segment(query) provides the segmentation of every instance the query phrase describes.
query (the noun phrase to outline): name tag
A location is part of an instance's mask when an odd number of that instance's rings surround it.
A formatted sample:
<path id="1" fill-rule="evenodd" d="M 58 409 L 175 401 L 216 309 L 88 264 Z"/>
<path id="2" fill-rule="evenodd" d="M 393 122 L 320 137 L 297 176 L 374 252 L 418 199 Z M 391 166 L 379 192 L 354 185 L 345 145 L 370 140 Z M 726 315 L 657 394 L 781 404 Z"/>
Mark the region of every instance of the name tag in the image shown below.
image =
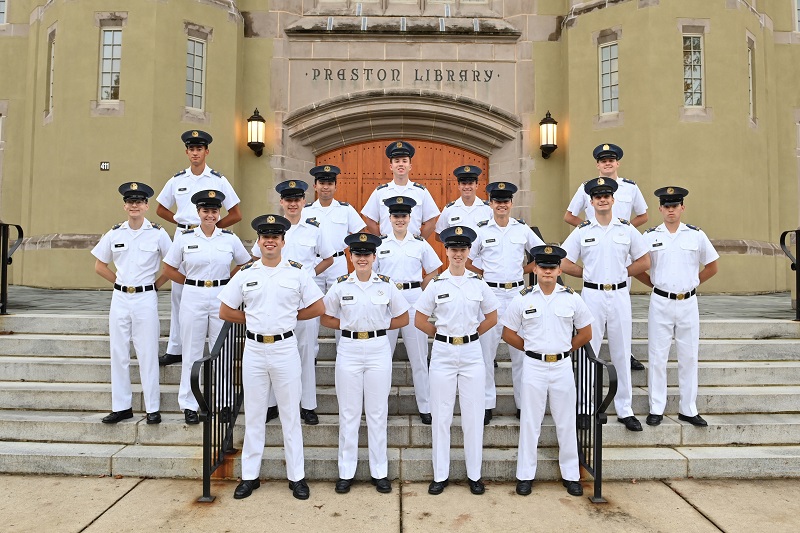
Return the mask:
<path id="1" fill-rule="evenodd" d="M 484 242 L 488 244 L 496 242 L 496 239 L 486 239 Z"/>
<path id="2" fill-rule="evenodd" d="M 655 242 L 657 243 L 653 243 L 652 246 L 654 248 L 659 247 L 663 245 L 663 243 L 659 242 Z"/>
<path id="3" fill-rule="evenodd" d="M 390 252 L 390 250 L 384 250 L 379 252 L 379 255 L 383 255 L 391 253 Z"/>
<path id="4" fill-rule="evenodd" d="M 449 221 L 451 224 L 457 222 L 461 220 L 461 217 L 459 216 L 452 216 L 454 217 L 450 217 Z"/>
<path id="5" fill-rule="evenodd" d="M 447 298 L 450 296 L 449 293 L 445 293 L 437 296 L 438 299 L 442 299 Z"/>
<path id="6" fill-rule="evenodd" d="M 342 299 L 344 301 L 350 301 L 354 299 L 355 298 L 351 295 L 347 296 L 343 296 Z"/>
<path id="7" fill-rule="evenodd" d="M 524 312 L 525 315 L 530 315 L 535 314 L 537 310 L 534 308 L 530 309 L 526 309 Z"/>
<path id="8" fill-rule="evenodd" d="M 246 287 L 252 287 L 257 285 L 259 283 L 256 281 L 252 281 L 254 282 L 248 282 L 246 285 Z"/>
<path id="9" fill-rule="evenodd" d="M 114 249 L 122 250 L 127 249 L 126 243 L 118 243 L 114 244 Z"/>
<path id="10" fill-rule="evenodd" d="M 199 245 L 190 245 L 186 247 L 190 250 L 199 248 Z"/>
<path id="11" fill-rule="evenodd" d="M 595 238 L 586 238 L 584 242 L 588 243 L 595 242 Z"/>
<path id="12" fill-rule="evenodd" d="M 180 187 L 182 188 L 178 188 L 176 192 L 179 194 L 182 194 L 188 192 L 188 188 L 186 187 Z"/>

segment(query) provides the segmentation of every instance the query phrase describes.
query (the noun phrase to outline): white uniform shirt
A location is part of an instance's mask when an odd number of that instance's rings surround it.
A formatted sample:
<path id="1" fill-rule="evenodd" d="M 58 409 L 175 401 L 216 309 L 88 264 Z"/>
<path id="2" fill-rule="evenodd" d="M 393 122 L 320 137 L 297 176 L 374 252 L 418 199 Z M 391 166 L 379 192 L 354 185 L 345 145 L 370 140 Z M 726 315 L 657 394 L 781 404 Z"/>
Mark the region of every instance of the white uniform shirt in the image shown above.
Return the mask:
<path id="1" fill-rule="evenodd" d="M 614 203 L 612 207 L 612 213 L 614 217 L 630 220 L 633 214 L 640 215 L 647 211 L 647 204 L 639 188 L 634 181 L 621 178 L 617 178 L 618 189 L 614 194 Z M 568 211 L 575 216 L 580 216 L 585 211 L 587 220 L 591 219 L 595 217 L 594 209 L 591 204 L 590 196 L 584 192 L 584 184 L 580 184 L 568 207 Z"/>
<path id="2" fill-rule="evenodd" d="M 436 217 L 440 212 L 430 193 L 423 185 L 409 181 L 406 186 L 399 186 L 392 181 L 387 184 L 380 185 L 373 191 L 361 212 L 365 216 L 379 223 L 381 234 L 388 234 L 392 232 L 392 226 L 390 221 L 388 208 L 382 203 L 385 199 L 397 196 L 406 196 L 415 200 L 416 204 L 411 214 L 408 231 L 413 234 L 419 234 L 421 226 L 424 222 Z"/>
<path id="3" fill-rule="evenodd" d="M 200 227 L 178 233 L 173 244 L 163 262 L 175 268 L 183 267 L 187 278 L 198 280 L 221 280 L 230 278 L 231 262 L 240 265 L 248 262 L 251 257 L 238 237 L 230 231 L 216 228 L 211 237 L 206 237 Z"/>
<path id="4" fill-rule="evenodd" d="M 458 225 L 465 226 L 477 231 L 479 222 L 493 219 L 493 211 L 487 202 L 477 197 L 472 206 L 465 206 L 463 199 L 459 197 L 458 199 L 446 205 L 438 219 L 435 228 L 437 234 L 441 233 L 444 229 Z"/>
<path id="5" fill-rule="evenodd" d="M 453 276 L 448 269 L 431 281 L 415 304 L 415 310 L 429 316 L 435 315 L 435 325 L 439 334 L 449 336 L 457 336 L 470 335 L 476 332 L 479 325 L 485 315 L 500 308 L 499 301 L 487 284 L 474 272 L 467 271 L 464 276 Z"/>
<path id="6" fill-rule="evenodd" d="M 376 261 L 373 267 L 375 272 L 386 275 L 394 282 L 406 282 L 423 281 L 423 269 L 429 273 L 435 271 L 443 264 L 429 243 L 420 236 L 412 236 L 409 232 L 401 242 L 392 233 L 387 236 L 382 236 L 382 242 L 376 252 Z"/>
<path id="7" fill-rule="evenodd" d="M 499 322 L 504 326 L 516 332 L 524 340 L 524 350 L 545 354 L 570 352 L 572 348 L 571 341 L 573 334 L 573 327 L 580 329 L 592 323 L 594 319 L 590 311 L 581 298 L 570 289 L 558 284 L 550 296 L 544 295 L 538 284 L 522 290 L 511 302 Z"/>
<path id="8" fill-rule="evenodd" d="M 372 331 L 388 329 L 392 319 L 405 313 L 411 307 L 394 284 L 390 282 L 389 278 L 372 272 L 368 282 L 359 282 L 356 273 L 354 272 L 346 276 L 341 277 L 336 284 L 332 286 L 324 298 L 324 302 L 327 315 L 340 319 L 340 329 L 352 331 Z"/>
<path id="9" fill-rule="evenodd" d="M 191 167 L 179 172 L 170 178 L 157 198 L 157 202 L 168 209 L 176 205 L 175 219 L 177 223 L 187 225 L 200 225 L 200 220 L 196 207 L 191 201 L 191 197 L 197 192 L 205 190 L 218 190 L 226 196 L 223 205 L 227 211 L 241 202 L 233 188 L 224 176 L 206 165 L 203 171 L 198 177 L 191 172 Z"/>
<path id="10" fill-rule="evenodd" d="M 261 261 L 257 261 L 248 266 L 243 267 L 219 293 L 218 299 L 233 310 L 245 303 L 246 325 L 247 329 L 255 333 L 266 335 L 277 335 L 293 330 L 297 322 L 297 312 L 311 305 L 323 297 L 322 292 L 307 271 L 294 266 L 284 259 L 277 267 L 267 267 Z"/>
<path id="11" fill-rule="evenodd" d="M 523 266 L 526 252 L 537 246 L 546 244 L 524 223 L 510 217 L 507 227 L 499 227 L 494 219 L 485 223 L 481 222 L 477 230 L 478 237 L 471 247 L 469 257 L 474 263 L 480 258 L 484 272 L 483 276 L 486 281 L 500 283 L 521 281 L 523 277 Z"/>
<path id="12" fill-rule="evenodd" d="M 310 219 L 301 219 L 299 223 L 291 226 L 285 234 L 285 245 L 281 253 L 283 258 L 300 263 L 303 269 L 309 271 L 314 277 L 314 268 L 319 262 L 318 257 L 324 259 L 332 257 L 335 252 L 321 230 L 318 222 L 310 221 Z M 256 240 L 251 250 L 252 256 L 261 258 L 261 251 Z"/>
<path id="13" fill-rule="evenodd" d="M 561 246 L 567 253 L 567 259 L 576 264 L 579 258 L 584 264 L 583 280 L 597 284 L 620 283 L 628 279 L 627 265 L 643 256 L 649 250 L 641 234 L 628 222 L 617 218 L 613 218 L 607 227 L 601 226 L 595 219 L 591 219 L 578 226 L 567 238 Z"/>
<path id="14" fill-rule="evenodd" d="M 365 223 L 356 210 L 349 203 L 333 200 L 329 207 L 322 207 L 318 199 L 312 203 L 306 205 L 301 214 L 301 219 L 313 218 L 320 223 L 320 229 L 335 252 L 342 252 L 346 247 L 343 239 L 349 234 L 358 232 L 365 227 Z"/>
<path id="15" fill-rule="evenodd" d="M 704 232 L 696 227 L 680 223 L 677 232 L 672 235 L 663 223 L 646 231 L 643 236 L 650 253 L 651 262 L 650 277 L 653 285 L 662 290 L 675 293 L 688 292 L 695 288 L 699 285 L 699 266 L 708 264 L 718 259 L 719 255 Z"/>
<path id="16" fill-rule="evenodd" d="M 138 230 L 131 230 L 127 221 L 116 225 L 109 231 L 103 235 L 98 243 L 92 250 L 92 255 L 106 264 L 114 263 L 116 270 L 116 283 L 125 286 L 139 286 L 153 284 L 160 269 L 162 258 L 167 255 L 171 245 L 170 237 L 164 229 L 144 219 L 142 227 Z"/>

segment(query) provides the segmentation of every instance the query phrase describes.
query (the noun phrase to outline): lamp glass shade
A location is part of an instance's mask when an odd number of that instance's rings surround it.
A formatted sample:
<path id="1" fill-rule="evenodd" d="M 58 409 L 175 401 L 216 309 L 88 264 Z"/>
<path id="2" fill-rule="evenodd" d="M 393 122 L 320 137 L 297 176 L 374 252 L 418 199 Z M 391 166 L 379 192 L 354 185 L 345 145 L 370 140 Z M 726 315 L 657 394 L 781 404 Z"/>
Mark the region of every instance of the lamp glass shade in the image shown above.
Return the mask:
<path id="1" fill-rule="evenodd" d="M 265 139 L 265 121 L 261 116 L 256 114 L 251 117 L 248 121 L 248 144 L 253 143 L 258 143 L 263 144 Z"/>

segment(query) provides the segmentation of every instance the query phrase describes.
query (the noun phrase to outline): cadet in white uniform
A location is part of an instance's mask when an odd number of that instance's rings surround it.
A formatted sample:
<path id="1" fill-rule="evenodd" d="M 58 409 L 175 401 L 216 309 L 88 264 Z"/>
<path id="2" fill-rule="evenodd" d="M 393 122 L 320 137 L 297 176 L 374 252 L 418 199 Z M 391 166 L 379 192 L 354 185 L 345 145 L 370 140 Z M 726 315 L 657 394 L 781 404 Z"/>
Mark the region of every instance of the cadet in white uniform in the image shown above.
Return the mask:
<path id="1" fill-rule="evenodd" d="M 523 220 L 519 220 L 509 217 L 513 204 L 513 195 L 517 190 L 516 186 L 507 182 L 495 182 L 487 185 L 486 189 L 494 215 L 493 219 L 480 222 L 477 232 L 478 237 L 470 252 L 467 268 L 481 274 L 500 302 L 499 313 L 501 317 L 506 307 L 524 284 L 523 275 L 532 271 L 534 265 L 532 262 L 523 267 L 527 251 L 544 243 Z M 480 338 L 486 369 L 485 400 L 485 414 L 484 423 L 489 424 L 493 415 L 492 411 L 496 406 L 496 394 L 494 364 L 503 328 L 499 324 Z M 513 347 L 509 347 L 512 369 L 513 392 L 518 418 L 520 406 L 519 387 L 524 354 Z"/>
<path id="2" fill-rule="evenodd" d="M 320 228 L 320 223 L 313 218 L 302 218 L 302 212 L 305 201 L 305 192 L 309 186 L 304 182 L 299 180 L 288 180 L 278 184 L 275 188 L 280 195 L 280 203 L 286 217 L 291 222 L 291 228 L 285 234 L 286 245 L 281 253 L 283 257 L 297 263 L 312 276 L 318 276 L 333 264 L 334 250 Z M 316 376 L 315 361 L 318 350 L 319 318 L 308 320 L 299 320 L 295 331 L 301 359 L 303 390 L 300 405 L 301 417 L 307 425 L 318 425 L 316 391 Z M 277 403 L 273 395 L 269 402 L 270 409 L 267 416 L 267 421 L 277 417 Z M 261 253 L 257 242 L 251 251 L 257 259 Z"/>
<path id="3" fill-rule="evenodd" d="M 196 206 L 201 223 L 199 227 L 185 230 L 177 235 L 168 254 L 164 259 L 166 275 L 177 285 L 184 285 L 180 313 L 181 339 L 184 353 L 178 398 L 180 409 L 184 412 L 186 424 L 199 424 L 198 404 L 191 390 L 191 370 L 194 362 L 203 357 L 205 342 L 208 337 L 209 352 L 213 347 L 224 323 L 219 317 L 219 303 L 217 296 L 232 275 L 251 258 L 240 239 L 230 231 L 217 228 L 217 223 L 225 196 L 221 191 L 208 190 L 195 193 L 190 199 Z M 239 265 L 231 272 L 231 263 Z M 230 406 L 223 406 L 225 414 Z"/>
<path id="4" fill-rule="evenodd" d="M 619 162 L 623 156 L 622 148 L 614 144 L 600 144 L 592 151 L 600 177 L 608 179 L 614 179 L 618 185 L 618 189 L 614 196 L 615 200 L 612 211 L 614 217 L 629 220 L 632 226 L 638 228 L 648 221 L 647 205 L 643 195 L 635 182 L 618 176 Z M 584 212 L 587 220 L 594 217 L 594 210 L 589 197 L 583 189 L 585 182 L 579 186 L 572 199 L 564 216 L 564 220 L 571 225 L 576 227 L 584 221 L 578 217 Z M 644 370 L 643 364 L 631 355 L 630 362 L 632 370 Z M 631 280 L 629 278 L 628 283 L 630 291 Z"/>
<path id="5" fill-rule="evenodd" d="M 175 174 L 166 184 L 157 198 L 157 215 L 167 221 L 177 225 L 175 235 L 187 229 L 192 229 L 201 224 L 196 209 L 190 200 L 195 193 L 202 190 L 219 190 L 226 196 L 223 204 L 228 214 L 217 222 L 218 228 L 226 228 L 241 220 L 241 212 L 239 206 L 240 199 L 226 178 L 220 173 L 207 166 L 206 159 L 212 139 L 212 135 L 200 130 L 191 130 L 183 133 L 181 139 L 185 146 L 190 163 L 189 167 Z M 180 327 L 180 303 L 183 287 L 179 284 L 173 284 L 171 290 L 171 315 L 169 339 L 166 353 L 158 359 L 161 366 L 179 362 L 182 354 Z M 170 210 L 173 205 L 177 206 L 174 213 Z"/>
<path id="6" fill-rule="evenodd" d="M 128 220 L 116 225 L 102 237 L 91 253 L 96 258 L 95 272 L 114 285 L 109 315 L 109 323 L 112 399 L 112 412 L 103 418 L 102 422 L 112 424 L 133 417 L 130 372 L 130 344 L 132 340 L 136 352 L 148 424 L 157 424 L 161 421 L 158 361 L 158 342 L 160 332 L 156 290 L 168 279 L 163 275 L 156 279 L 162 258 L 168 253 L 171 242 L 166 231 L 157 224 L 150 223 L 144 216 L 149 207 L 148 200 L 154 193 L 153 189 L 141 182 L 130 182 L 119 186 Z M 115 265 L 116 274 L 107 267 L 112 261 Z"/>
<path id="7" fill-rule="evenodd" d="M 338 343 L 335 370 L 335 381 L 339 412 L 339 446 L 338 457 L 339 479 L 334 487 L 337 493 L 348 493 L 356 472 L 358 453 L 358 437 L 362 408 L 366 414 L 371 480 L 378 492 L 389 493 L 392 489 L 388 476 L 387 440 L 388 398 L 391 388 L 392 356 L 386 332 L 407 325 L 409 304 L 387 276 L 377 274 L 372 270 L 376 248 L 381 242 L 377 236 L 365 232 L 346 236 L 355 272 L 342 276 L 324 297 L 325 313 L 321 320 L 326 327 L 341 330 L 342 335 Z"/>
<path id="8" fill-rule="evenodd" d="M 424 185 L 409 180 L 409 173 L 412 167 L 411 160 L 415 153 L 414 147 L 406 141 L 394 141 L 386 147 L 386 154 L 389 159 L 389 166 L 393 176 L 393 181 L 379 186 L 373 191 L 362 210 L 368 231 L 374 234 L 389 234 L 392 230 L 388 210 L 383 202 L 389 197 L 404 196 L 413 198 L 419 206 L 412 215 L 408 230 L 413 234 L 419 234 L 426 240 L 433 232 L 435 228 L 435 220 L 440 212 L 431 195 Z"/>
<path id="9" fill-rule="evenodd" d="M 665 187 L 654 191 L 661 201 L 659 209 L 664 223 L 646 231 L 643 236 L 648 246 L 651 262 L 650 272 L 641 274 L 636 278 L 654 289 L 650 299 L 648 322 L 648 381 L 650 412 L 645 423 L 655 427 L 662 422 L 667 399 L 667 364 L 671 342 L 675 338 L 677 354 L 680 400 L 678 418 L 697 426 L 707 426 L 707 422 L 698 414 L 696 403 L 698 384 L 699 318 L 696 288 L 717 273 L 719 255 L 704 232 L 698 227 L 682 223 L 681 218 L 684 211 L 684 198 L 689 191 L 680 187 Z"/>
<path id="10" fill-rule="evenodd" d="M 290 227 L 289 220 L 277 215 L 263 215 L 253 220 L 251 224 L 258 234 L 258 243 L 262 256 L 260 260 L 242 268 L 220 292 L 220 319 L 245 324 L 247 328 L 242 367 L 242 376 L 244 389 L 245 433 L 242 455 L 242 480 L 234 491 L 234 499 L 247 498 L 260 484 L 259 476 L 265 441 L 265 419 L 269 394 L 273 391 L 280 407 L 280 418 L 284 440 L 284 449 L 289 487 L 297 499 L 309 498 L 309 488 L 305 480 L 302 434 L 297 406 L 300 402 L 301 390 L 301 372 L 297 341 L 293 331 L 298 320 L 307 320 L 319 316 L 324 312 L 323 295 L 307 271 L 281 257 L 285 233 Z M 244 303 L 244 311 L 237 310 Z"/>
<path id="11" fill-rule="evenodd" d="M 465 165 L 456 168 L 453 173 L 456 177 L 461 196 L 456 200 L 447 204 L 438 219 L 435 228 L 436 233 L 440 234 L 444 229 L 457 225 L 465 226 L 476 230 L 479 222 L 493 219 L 493 211 L 488 202 L 476 196 L 478 180 L 483 171 L 475 166 Z"/>
<path id="12" fill-rule="evenodd" d="M 562 262 L 562 270 L 569 275 L 583 278 L 583 289 L 581 295 L 594 317 L 591 346 L 595 354 L 599 354 L 604 332 L 607 328 L 609 350 L 612 363 L 617 370 L 618 387 L 614 402 L 618 419 L 629 431 L 642 431 L 641 425 L 634 415 L 631 405 L 632 395 L 630 357 L 632 322 L 630 296 L 627 286 L 627 278 L 639 274 L 649 268 L 650 262 L 645 242 L 640 233 L 626 220 L 613 217 L 612 208 L 614 201 L 613 195 L 618 186 L 616 181 L 596 178 L 586 183 L 585 190 L 591 196 L 596 218 L 589 219 L 576 228 L 561 245 L 568 255 Z M 579 428 L 589 427 L 589 414 L 581 413 L 578 422 Z M 579 260 L 583 261 L 583 268 L 574 264 Z"/>
<path id="13" fill-rule="evenodd" d="M 440 236 L 445 246 L 449 264 L 447 270 L 435 278 L 426 288 L 416 304 L 415 326 L 434 338 L 430 368 L 430 377 L 432 417 L 432 454 L 434 477 L 428 488 L 429 494 L 440 495 L 449 482 L 450 450 L 450 432 L 457 391 L 459 398 L 468 484 L 473 495 L 483 494 L 485 489 L 481 479 L 485 375 L 484 357 L 478 339 L 497 324 L 499 301 L 480 276 L 466 270 L 469 249 L 477 236 L 473 229 L 464 226 L 456 226 L 443 230 Z M 434 324 L 428 320 L 435 315 Z"/>
<path id="14" fill-rule="evenodd" d="M 521 397 L 522 407 L 517 468 L 517 493 L 526 496 L 530 494 L 537 467 L 538 442 L 548 400 L 556 428 L 559 447 L 559 464 L 563 484 L 570 495 L 579 496 L 583 494 L 580 476 L 576 429 L 576 386 L 569 352 L 576 350 L 590 341 L 592 316 L 584 301 L 570 288 L 558 284 L 557 279 L 561 272 L 560 263 L 567 253 L 559 247 L 546 245 L 535 248 L 532 252 L 536 266 L 534 270 L 538 283 L 521 291 L 512 301 L 500 321 L 504 327 L 503 338 L 508 344 L 525 351 L 526 357 L 523 364 Z M 573 338 L 573 327 L 578 331 Z"/>
<path id="15" fill-rule="evenodd" d="M 393 230 L 390 234 L 381 236 L 382 242 L 377 251 L 377 258 L 374 268 L 376 272 L 389 277 L 412 307 L 409 311 L 409 324 L 399 329 L 387 332 L 393 353 L 396 346 L 399 331 L 402 331 L 403 340 L 411 367 L 417 405 L 421 421 L 425 424 L 431 424 L 429 396 L 428 363 L 428 347 L 427 336 L 415 327 L 413 322 L 415 313 L 413 306 L 421 294 L 424 288 L 442 264 L 441 260 L 428 242 L 418 235 L 412 235 L 407 231 L 412 209 L 417 204 L 412 198 L 400 196 L 387 199 L 385 203 L 389 210 Z M 423 278 L 423 270 L 426 274 Z"/>

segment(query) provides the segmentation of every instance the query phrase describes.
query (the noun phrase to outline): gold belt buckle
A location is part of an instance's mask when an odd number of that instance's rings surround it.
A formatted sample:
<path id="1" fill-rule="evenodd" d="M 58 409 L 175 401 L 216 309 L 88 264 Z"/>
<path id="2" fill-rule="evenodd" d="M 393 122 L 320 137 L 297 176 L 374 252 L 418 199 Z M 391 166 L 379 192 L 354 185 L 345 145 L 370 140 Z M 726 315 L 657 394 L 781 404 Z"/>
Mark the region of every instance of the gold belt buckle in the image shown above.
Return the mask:
<path id="1" fill-rule="evenodd" d="M 357 332 L 357 338 L 360 340 L 364 340 L 369 339 L 369 332 Z"/>
<path id="2" fill-rule="evenodd" d="M 677 293 L 676 299 L 680 301 L 685 299 L 685 294 L 683 293 L 679 293 L 678 295 Z"/>
<path id="3" fill-rule="evenodd" d="M 612 289 L 612 285 L 610 284 L 605 284 L 604 286 L 603 284 L 603 289 L 607 291 L 613 290 Z"/>
<path id="4" fill-rule="evenodd" d="M 136 291 L 136 287 L 130 286 L 128 286 L 126 290 L 127 290 L 127 293 L 132 294 L 134 294 Z"/>
<path id="5" fill-rule="evenodd" d="M 453 337 L 452 340 L 452 344 L 455 345 L 463 345 L 464 343 L 464 338 L 462 337 Z"/>
<path id="6" fill-rule="evenodd" d="M 396 287 L 400 290 L 404 289 L 403 288 L 403 283 L 398 282 L 397 284 L 396 282 Z"/>
<path id="7" fill-rule="evenodd" d="M 548 363 L 557 362 L 558 360 L 558 354 L 545 354 L 545 362 L 550 362 Z"/>
<path id="8" fill-rule="evenodd" d="M 504 284 L 504 288 L 507 289 L 512 289 L 513 287 L 513 282 L 508 282 Z"/>
<path id="9" fill-rule="evenodd" d="M 204 286 L 207 288 L 213 287 L 213 281 L 211 280 L 205 280 L 204 282 Z"/>
<path id="10" fill-rule="evenodd" d="M 267 344 L 271 344 L 275 342 L 275 336 L 268 335 L 264 335 L 263 337 L 262 335 L 262 342 Z"/>

